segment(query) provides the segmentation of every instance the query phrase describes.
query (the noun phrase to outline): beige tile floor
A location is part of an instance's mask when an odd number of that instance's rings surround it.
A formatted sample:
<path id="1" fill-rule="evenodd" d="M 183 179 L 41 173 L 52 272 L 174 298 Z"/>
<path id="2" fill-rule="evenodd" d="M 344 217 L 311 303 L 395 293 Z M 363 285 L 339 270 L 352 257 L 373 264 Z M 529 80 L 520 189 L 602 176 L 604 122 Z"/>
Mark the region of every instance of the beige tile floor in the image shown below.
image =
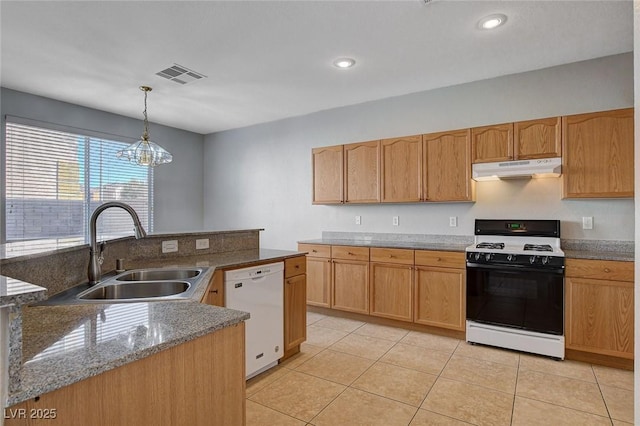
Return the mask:
<path id="1" fill-rule="evenodd" d="M 317 314 L 308 312 L 308 339 L 296 356 L 247 382 L 247 426 L 328 425 L 469 425 L 631 425 L 633 421 L 633 373 L 574 361 L 557 361 L 543 357 L 469 344 L 460 340 Z"/>

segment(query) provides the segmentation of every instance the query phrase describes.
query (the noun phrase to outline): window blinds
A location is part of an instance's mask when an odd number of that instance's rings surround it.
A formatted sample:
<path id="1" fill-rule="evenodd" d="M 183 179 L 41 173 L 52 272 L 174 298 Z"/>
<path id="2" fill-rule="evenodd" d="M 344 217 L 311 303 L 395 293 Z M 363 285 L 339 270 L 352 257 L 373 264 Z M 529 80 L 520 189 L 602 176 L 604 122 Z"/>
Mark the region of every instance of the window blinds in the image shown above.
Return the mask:
<path id="1" fill-rule="evenodd" d="M 6 226 L 6 242 L 42 239 L 83 238 L 88 242 L 88 225 L 90 216 L 97 206 L 107 201 L 120 201 L 131 205 L 137 212 L 145 229 L 152 231 L 152 169 L 137 166 L 116 158 L 116 152 L 129 144 L 93 136 L 54 129 L 42 128 L 6 120 L 5 186 Z M 121 209 L 108 209 L 100 215 L 97 228 L 99 240 L 110 239 L 133 234 L 133 224 L 129 215 Z"/>

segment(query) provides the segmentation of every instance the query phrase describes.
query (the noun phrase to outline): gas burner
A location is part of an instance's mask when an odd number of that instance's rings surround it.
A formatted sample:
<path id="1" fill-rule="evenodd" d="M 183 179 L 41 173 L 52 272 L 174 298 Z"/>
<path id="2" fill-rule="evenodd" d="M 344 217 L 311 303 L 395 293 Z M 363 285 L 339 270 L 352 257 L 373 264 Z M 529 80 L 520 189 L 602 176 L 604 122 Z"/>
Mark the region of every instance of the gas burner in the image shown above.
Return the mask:
<path id="1" fill-rule="evenodd" d="M 547 245 L 525 244 L 523 250 L 528 251 L 529 251 L 553 252 L 553 248 L 549 245 Z"/>
<path id="2" fill-rule="evenodd" d="M 497 243 L 481 242 L 476 245 L 476 248 L 480 248 L 496 250 L 500 250 L 504 249 L 505 244 L 503 243 Z"/>

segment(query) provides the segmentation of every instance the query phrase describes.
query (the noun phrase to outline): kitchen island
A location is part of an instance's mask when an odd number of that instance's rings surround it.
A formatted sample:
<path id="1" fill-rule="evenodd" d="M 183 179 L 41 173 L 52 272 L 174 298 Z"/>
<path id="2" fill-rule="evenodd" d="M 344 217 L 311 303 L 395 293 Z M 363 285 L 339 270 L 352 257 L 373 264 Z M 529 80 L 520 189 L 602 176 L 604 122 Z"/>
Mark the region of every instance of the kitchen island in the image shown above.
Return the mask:
<path id="1" fill-rule="evenodd" d="M 300 257 L 299 252 L 240 247 L 215 253 L 191 254 L 173 257 L 161 256 L 130 259 L 127 265 L 133 268 L 191 266 L 206 268 L 196 290 L 190 300 L 135 303 L 100 303 L 53 305 L 27 306 L 22 308 L 21 342 L 13 342 L 13 347 L 21 346 L 20 369 L 13 377 L 4 415 L 5 424 L 106 424 L 244 424 L 245 384 L 244 339 L 244 321 L 249 318 L 249 313 L 203 304 L 217 271 Z"/>

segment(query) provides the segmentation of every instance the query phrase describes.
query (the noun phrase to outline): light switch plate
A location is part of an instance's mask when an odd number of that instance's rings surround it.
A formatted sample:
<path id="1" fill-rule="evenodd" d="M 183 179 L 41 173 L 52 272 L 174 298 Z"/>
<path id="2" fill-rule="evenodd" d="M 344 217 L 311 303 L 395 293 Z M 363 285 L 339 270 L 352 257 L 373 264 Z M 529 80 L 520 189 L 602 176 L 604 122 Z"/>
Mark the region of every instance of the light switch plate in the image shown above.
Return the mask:
<path id="1" fill-rule="evenodd" d="M 582 217 L 582 228 L 586 230 L 590 230 L 593 229 L 593 217 Z"/>
<path id="2" fill-rule="evenodd" d="M 399 226 L 399 216 L 393 216 L 392 221 L 393 226 Z"/>
<path id="3" fill-rule="evenodd" d="M 177 252 L 178 250 L 178 241 L 176 240 L 168 240 L 162 242 L 162 253 L 166 253 Z"/>
<path id="4" fill-rule="evenodd" d="M 453 217 L 449 217 L 449 226 L 452 227 L 457 227 L 457 217 L 455 216 L 451 216 Z"/>
<path id="5" fill-rule="evenodd" d="M 208 249 L 209 247 L 209 239 L 196 239 L 195 246 L 196 244 L 196 250 L 203 249 Z"/>
<path id="6" fill-rule="evenodd" d="M 361 225 L 361 217 L 360 215 L 356 215 L 355 218 L 355 224 L 357 225 Z"/>

